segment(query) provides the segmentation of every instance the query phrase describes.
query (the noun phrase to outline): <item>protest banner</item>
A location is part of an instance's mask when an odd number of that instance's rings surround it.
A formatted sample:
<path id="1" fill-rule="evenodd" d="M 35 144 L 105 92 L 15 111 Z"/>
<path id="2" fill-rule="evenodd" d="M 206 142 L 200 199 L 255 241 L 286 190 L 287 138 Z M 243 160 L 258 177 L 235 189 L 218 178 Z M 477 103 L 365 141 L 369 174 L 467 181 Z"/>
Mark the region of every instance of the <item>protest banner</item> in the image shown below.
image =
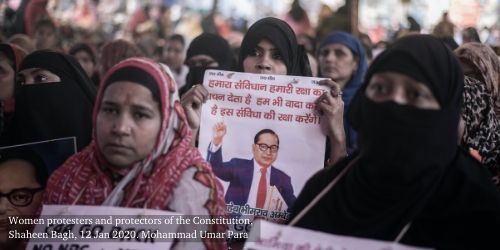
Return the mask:
<path id="1" fill-rule="evenodd" d="M 300 228 L 277 224 L 261 220 L 256 220 L 254 227 L 260 230 L 252 230 L 249 237 L 243 249 L 250 250 L 250 249 L 267 250 L 287 249 L 294 250 L 334 250 L 338 249 L 347 250 L 424 250 L 425 248 L 414 247 L 404 245 L 394 242 L 389 242 L 370 239 L 336 235 Z"/>
<path id="2" fill-rule="evenodd" d="M 203 84 L 210 94 L 202 107 L 199 143 L 199 149 L 211 165 L 216 176 L 223 182 L 227 207 L 230 214 L 254 215 L 277 221 L 284 221 L 289 218 L 289 211 L 308 178 L 324 166 L 326 135 L 321 131 L 320 117 L 315 110 L 315 102 L 328 88 L 318 85 L 320 78 L 279 75 L 267 75 L 225 71 L 209 70 L 205 72 Z M 265 188 L 261 188 L 260 181 L 267 184 Z M 260 171 L 261 167 L 265 170 L 263 175 Z M 264 132 L 258 136 L 258 132 Z"/>
<path id="3" fill-rule="evenodd" d="M 35 225 L 33 232 L 8 232 L 13 236 L 30 239 L 26 249 L 33 250 L 49 250 L 53 249 L 94 250 L 134 249 L 138 250 L 145 249 L 149 250 L 162 249 L 170 249 L 174 239 L 190 238 L 199 232 L 194 231 L 177 232 L 179 225 L 184 224 L 179 221 L 181 214 L 160 210 L 113 207 L 100 206 L 62 205 L 44 205 L 41 216 L 29 222 Z M 21 220 L 10 218 L 11 222 L 21 223 Z"/>

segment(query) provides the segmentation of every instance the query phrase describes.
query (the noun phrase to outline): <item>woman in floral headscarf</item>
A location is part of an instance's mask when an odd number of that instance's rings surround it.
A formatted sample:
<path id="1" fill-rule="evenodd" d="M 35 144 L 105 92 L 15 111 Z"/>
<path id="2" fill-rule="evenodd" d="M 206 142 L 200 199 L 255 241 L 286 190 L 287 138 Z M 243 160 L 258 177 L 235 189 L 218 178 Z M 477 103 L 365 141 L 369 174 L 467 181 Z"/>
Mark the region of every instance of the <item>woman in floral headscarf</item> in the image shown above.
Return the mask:
<path id="1" fill-rule="evenodd" d="M 222 196 L 222 187 L 213 174 L 207 162 L 203 160 L 197 149 L 191 146 L 191 132 L 188 126 L 184 112 L 178 99 L 175 83 L 168 68 L 147 59 L 131 58 L 121 62 L 110 69 L 101 82 L 93 114 L 93 138 L 91 144 L 81 152 L 68 159 L 51 177 L 48 184 L 45 204 L 56 204 L 99 205 L 170 210 L 189 215 L 204 215 L 214 217 L 225 214 L 225 206 Z M 204 247 L 210 249 L 225 249 L 225 240 L 203 239 Z M 212 232 L 223 230 L 219 225 L 207 225 L 207 230 Z"/>

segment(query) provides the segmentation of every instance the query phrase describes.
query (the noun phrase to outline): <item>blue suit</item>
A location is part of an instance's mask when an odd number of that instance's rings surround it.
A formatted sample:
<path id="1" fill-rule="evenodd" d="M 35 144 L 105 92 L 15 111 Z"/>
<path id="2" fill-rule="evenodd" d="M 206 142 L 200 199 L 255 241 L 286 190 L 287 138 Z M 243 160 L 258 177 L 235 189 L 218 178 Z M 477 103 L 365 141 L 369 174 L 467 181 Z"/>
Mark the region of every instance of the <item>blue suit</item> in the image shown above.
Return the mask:
<path id="1" fill-rule="evenodd" d="M 225 181 L 229 182 L 229 186 L 225 196 L 226 203 L 232 202 L 237 205 L 245 205 L 248 199 L 253 177 L 254 168 L 254 164 L 253 160 L 234 158 L 227 162 L 222 162 L 222 147 L 213 153 L 208 150 L 207 160 L 212 166 L 213 171 L 217 177 Z M 293 193 L 293 188 L 291 184 L 291 178 L 283 172 L 271 166 L 270 179 L 270 185 L 276 187 L 285 201 L 290 210 L 296 199 Z"/>

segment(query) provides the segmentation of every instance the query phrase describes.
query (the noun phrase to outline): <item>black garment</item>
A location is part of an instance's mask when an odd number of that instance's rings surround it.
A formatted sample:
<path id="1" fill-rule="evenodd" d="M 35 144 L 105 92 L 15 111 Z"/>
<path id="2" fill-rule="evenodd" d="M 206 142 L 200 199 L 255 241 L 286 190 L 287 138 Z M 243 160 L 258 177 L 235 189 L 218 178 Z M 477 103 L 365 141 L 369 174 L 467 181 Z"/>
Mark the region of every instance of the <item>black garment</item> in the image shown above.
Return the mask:
<path id="1" fill-rule="evenodd" d="M 233 64 L 233 58 L 231 49 L 227 41 L 219 35 L 208 33 L 203 33 L 194 39 L 190 44 L 187 51 L 185 62 L 188 62 L 191 57 L 199 55 L 207 55 L 213 58 L 219 65 L 218 67 L 193 66 L 189 66 L 189 71 L 186 77 L 186 83 L 179 91 L 179 95 L 181 96 L 189 90 L 193 86 L 197 84 L 202 84 L 205 71 L 209 69 L 228 70 L 232 70 Z"/>
<path id="2" fill-rule="evenodd" d="M 426 35 L 404 37 L 376 58 L 368 70 L 364 84 L 353 101 L 349 113 L 350 122 L 359 134 L 360 158 L 318 204 L 298 222 L 298 226 L 339 234 L 393 241 L 408 222 L 412 222 L 410 229 L 403 239 L 403 243 L 443 249 L 477 249 L 474 244 L 485 246 L 493 241 L 493 232 L 497 232 L 500 227 L 500 195 L 491 182 L 491 176 L 457 147 L 457 129 L 462 100 L 463 76 L 459 63 L 450 50 L 439 39 Z M 389 71 L 401 73 L 423 83 L 430 89 L 440 105 L 440 110 L 420 109 L 391 102 L 376 103 L 365 97 L 365 90 L 370 79 L 376 73 Z M 309 180 L 295 204 L 293 217 L 304 208 L 354 157 L 354 155 L 332 167 L 322 171 Z"/>
<path id="3" fill-rule="evenodd" d="M 265 39 L 272 43 L 279 51 L 287 68 L 287 75 L 304 76 L 312 76 L 312 75 L 306 51 L 302 45 L 298 45 L 295 33 L 287 23 L 279 19 L 271 17 L 267 17 L 259 20 L 251 26 L 245 35 L 240 48 L 239 61 L 237 67 L 237 71 L 244 72 L 243 61 L 248 55 L 253 53 L 258 44 Z"/>
<path id="4" fill-rule="evenodd" d="M 16 86 L 15 94 L 15 114 L 13 120 L 13 144 L 23 143 L 54 139 L 65 137 L 76 137 L 78 151 L 82 149 L 91 141 L 92 125 L 92 109 L 96 93 L 95 87 L 78 62 L 71 56 L 48 50 L 42 50 L 31 53 L 21 62 L 20 71 L 31 68 L 39 68 L 46 69 L 60 77 L 60 82 Z"/>

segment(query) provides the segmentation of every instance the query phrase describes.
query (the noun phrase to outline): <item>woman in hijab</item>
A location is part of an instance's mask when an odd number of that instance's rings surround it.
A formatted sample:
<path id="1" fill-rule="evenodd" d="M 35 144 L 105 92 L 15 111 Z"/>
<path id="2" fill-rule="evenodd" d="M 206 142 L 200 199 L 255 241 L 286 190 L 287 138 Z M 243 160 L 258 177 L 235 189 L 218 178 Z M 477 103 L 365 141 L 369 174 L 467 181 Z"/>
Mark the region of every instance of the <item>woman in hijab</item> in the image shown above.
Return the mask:
<path id="1" fill-rule="evenodd" d="M 277 18 L 268 17 L 260 20 L 253 24 L 244 36 L 240 49 L 239 60 L 235 70 L 241 72 L 265 74 L 308 76 L 312 75 L 309 65 L 307 55 L 303 46 L 299 46 L 297 42 L 296 37 L 289 25 Z M 190 89 L 186 94 L 182 96 L 182 102 L 183 106 L 186 111 L 189 123 L 192 130 L 197 133 L 200 124 L 201 106 L 206 99 L 208 92 L 203 86 L 197 86 Z"/>
<path id="2" fill-rule="evenodd" d="M 74 57 L 49 50 L 40 50 L 30 54 L 22 61 L 17 78 L 17 86 L 15 90 L 15 111 L 11 136 L 12 142 L 16 144 L 54 139 L 66 137 L 76 137 L 77 151 L 81 150 L 90 142 L 91 134 L 91 116 L 92 108 L 95 98 L 95 87 Z"/>
<path id="3" fill-rule="evenodd" d="M 179 90 L 180 96 L 182 96 L 195 85 L 203 83 L 203 78 L 205 70 L 209 69 L 230 70 L 232 69 L 233 63 L 232 51 L 227 41 L 219 35 L 208 33 L 203 33 L 195 38 L 190 44 L 187 50 L 185 62 L 189 69 L 186 79 L 186 84 Z"/>
<path id="4" fill-rule="evenodd" d="M 368 67 L 363 46 L 359 40 L 346 32 L 332 32 L 321 41 L 318 52 L 319 72 L 319 76 L 329 78 L 336 82 L 339 86 L 342 92 L 342 100 L 344 104 L 344 110 L 348 110 L 355 94 L 362 84 L 363 77 Z M 355 150 L 357 142 L 357 135 L 347 121 L 347 111 L 344 114 L 344 125 L 347 147 L 347 153 L 351 153 Z"/>
<path id="5" fill-rule="evenodd" d="M 94 83 L 97 86 L 99 83 L 99 76 L 97 72 L 97 63 L 95 50 L 89 45 L 85 43 L 78 43 L 73 45 L 70 49 L 68 54 L 73 56 L 77 59 L 87 75 Z"/>
<path id="6" fill-rule="evenodd" d="M 494 113 L 493 100 L 490 93 L 486 88 L 485 84 L 469 76 L 465 76 L 464 87 L 464 95 L 463 93 L 464 103 L 459 130 L 462 135 L 460 142 L 465 148 L 470 150 L 471 154 L 484 165 L 483 166 L 490 170 L 493 176 L 493 182 L 500 188 L 500 122 Z"/>
<path id="7" fill-rule="evenodd" d="M 0 126 L 3 129 L 0 129 L 0 144 L 4 144 L 3 139 L 5 138 L 1 135 L 4 133 L 9 133 L 8 131 L 14 112 L 15 101 L 14 100 L 15 78 L 16 72 L 18 71 L 21 61 L 24 57 L 26 55 L 26 51 L 19 47 L 15 45 L 7 43 L 2 43 L 0 46 L 0 103 L 2 118 Z"/>
<path id="8" fill-rule="evenodd" d="M 349 112 L 350 122 L 359 134 L 359 151 L 333 166 L 319 172 L 309 180 L 295 203 L 292 225 L 336 234 L 390 241 L 400 241 L 405 244 L 443 249 L 487 249 L 496 244 L 496 229 L 500 227 L 500 194 L 489 180 L 492 176 L 457 145 L 457 131 L 461 110 L 463 83 L 463 74 L 459 63 L 450 50 L 438 39 L 428 35 L 416 35 L 402 38 L 376 58 L 368 70 L 364 83 L 353 100 Z"/>
<path id="9" fill-rule="evenodd" d="M 102 76 L 112 67 L 116 64 L 125 59 L 135 57 L 140 57 L 144 55 L 139 48 L 134 44 L 125 40 L 121 39 L 117 39 L 109 42 L 104 45 L 103 46 L 100 51 L 100 57 L 99 55 L 100 60 L 99 75 Z"/>
<path id="10" fill-rule="evenodd" d="M 111 68 L 101 82 L 93 115 L 94 132 L 91 144 L 83 151 L 71 157 L 51 176 L 47 188 L 46 204 L 63 204 L 98 205 L 169 210 L 189 215 L 206 215 L 212 218 L 225 214 L 222 187 L 213 174 L 207 162 L 203 160 L 198 150 L 190 145 L 192 136 L 183 110 L 179 102 L 175 83 L 169 69 L 148 59 L 132 58 L 123 61 Z M 207 249 L 225 249 L 225 240 L 203 239 L 203 243 Z M 210 231 L 220 231 L 217 225 L 207 225 Z"/>
<path id="11" fill-rule="evenodd" d="M 462 64 L 464 70 L 464 74 L 480 81 L 486 84 L 486 88 L 490 93 L 493 99 L 495 112 L 498 120 L 500 117 L 500 95 L 499 91 L 500 85 L 500 60 L 492 49 L 486 45 L 480 43 L 473 42 L 462 45 L 454 51 Z"/>

